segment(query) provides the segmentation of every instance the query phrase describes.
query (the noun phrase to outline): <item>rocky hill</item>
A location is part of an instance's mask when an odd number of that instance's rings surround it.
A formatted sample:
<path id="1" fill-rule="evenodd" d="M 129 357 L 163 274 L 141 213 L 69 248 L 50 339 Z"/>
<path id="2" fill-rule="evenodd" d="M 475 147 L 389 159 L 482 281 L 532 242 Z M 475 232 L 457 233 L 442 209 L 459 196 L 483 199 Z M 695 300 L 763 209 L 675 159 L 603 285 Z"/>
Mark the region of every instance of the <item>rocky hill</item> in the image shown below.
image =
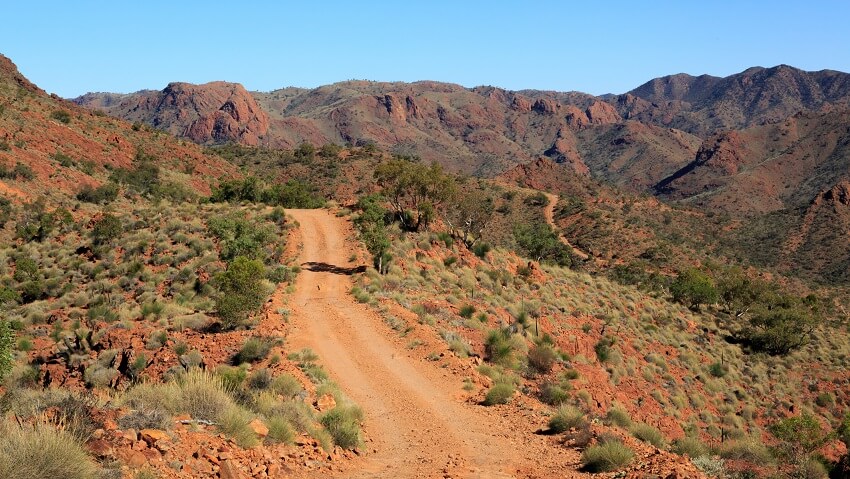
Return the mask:
<path id="1" fill-rule="evenodd" d="M 800 111 L 828 109 L 835 106 L 847 106 L 850 95 L 850 74 L 829 70 L 807 72 L 784 64 L 771 68 L 754 67 L 724 78 L 703 75 L 695 77 L 685 74 L 680 74 L 653 79 L 628 93 L 612 99 L 619 113 L 624 117 L 683 130 L 703 138 L 720 130 L 738 129 L 763 123 L 778 122 Z"/>
<path id="2" fill-rule="evenodd" d="M 701 147 L 694 161 L 655 186 L 661 198 L 682 202 L 707 211 L 721 212 L 746 220 L 738 238 L 746 244 L 759 244 L 760 258 L 769 264 L 781 264 L 788 269 L 846 281 L 850 243 L 846 218 L 850 213 L 843 198 L 850 174 L 850 110 L 837 110 L 824 113 L 799 113 L 784 120 L 742 130 L 719 133 L 707 139 Z"/>
<path id="3" fill-rule="evenodd" d="M 160 92 L 141 92 L 118 98 L 108 94 L 90 94 L 75 99 L 77 103 L 134 121 L 142 121 L 203 143 L 235 141 L 272 147 L 293 147 L 303 142 L 353 144 L 373 143 L 396 153 L 440 162 L 451 169 L 480 176 L 494 176 L 518 164 L 525 163 L 544 155 L 568 165 L 578 174 L 597 174 L 624 185 L 650 186 L 692 158 L 699 140 L 687 134 L 669 129 L 628 125 L 608 102 L 586 94 L 533 91 L 512 92 L 492 87 L 464 88 L 457 85 L 433 82 L 389 83 L 349 81 L 308 90 L 289 88 L 266 93 L 239 94 L 247 114 L 226 105 L 224 96 L 215 93 L 226 84 L 212 84 L 175 88 L 173 84 Z M 231 115 L 227 128 L 207 128 L 225 111 L 236 111 L 239 115 Z M 227 84 L 228 91 L 245 92 L 239 85 Z M 265 122 L 253 103 L 253 99 L 268 118 Z M 230 132 L 247 132 L 244 137 Z M 199 121 L 204 127 L 198 135 Z"/>
<path id="4" fill-rule="evenodd" d="M 113 169 L 131 168 L 140 154 L 163 169 L 163 174 L 170 182 L 206 194 L 219 177 L 237 172 L 231 164 L 216 156 L 205 155 L 200 147 L 142 125 L 134 125 L 79 106 L 59 98 L 50 96 L 23 77 L 8 58 L 0 56 L 0 167 L 5 172 L 0 183 L 0 192 L 19 201 L 28 201 L 40 196 L 58 201 L 67 199 L 84 186 L 98 187 Z"/>

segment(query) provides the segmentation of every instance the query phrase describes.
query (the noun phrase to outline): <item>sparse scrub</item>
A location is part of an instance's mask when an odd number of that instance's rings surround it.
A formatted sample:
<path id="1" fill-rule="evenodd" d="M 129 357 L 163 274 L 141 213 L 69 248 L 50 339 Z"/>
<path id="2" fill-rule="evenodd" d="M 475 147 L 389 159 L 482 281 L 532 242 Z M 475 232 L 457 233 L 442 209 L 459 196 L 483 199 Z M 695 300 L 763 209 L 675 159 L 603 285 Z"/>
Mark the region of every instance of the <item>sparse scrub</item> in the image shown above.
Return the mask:
<path id="1" fill-rule="evenodd" d="M 0 477 L 20 479 L 37 479 L 52 478 L 75 479 L 89 479 L 98 475 L 98 468 L 86 454 L 76 438 L 47 424 L 37 424 L 33 426 L 21 426 L 5 421 L 0 427 Z"/>
<path id="2" fill-rule="evenodd" d="M 501 404 L 507 404 L 513 396 L 515 392 L 515 386 L 508 382 L 496 382 L 488 391 L 483 402 L 484 405 L 491 406 Z"/>
<path id="3" fill-rule="evenodd" d="M 252 363 L 263 359 L 267 357 L 274 343 L 267 338 L 252 337 L 246 340 L 239 352 L 234 356 L 232 362 L 235 366 L 244 363 Z"/>
<path id="4" fill-rule="evenodd" d="M 562 404 L 556 411 L 548 423 L 549 430 L 555 433 L 559 433 L 567 431 L 574 428 L 578 429 L 586 423 L 585 415 L 583 411 L 571 405 Z"/>
<path id="5" fill-rule="evenodd" d="M 585 469 L 591 472 L 602 472 L 615 471 L 624 467 L 630 463 L 634 457 L 634 453 L 628 447 L 618 440 L 612 440 L 587 448 L 582 454 L 582 463 Z"/>
<path id="6" fill-rule="evenodd" d="M 606 415 L 606 422 L 610 424 L 625 428 L 631 427 L 632 423 L 629 413 L 621 406 L 617 405 L 613 405 L 608 411 Z"/>
<path id="7" fill-rule="evenodd" d="M 640 423 L 632 425 L 629 430 L 633 436 L 643 441 L 651 444 L 659 448 L 663 448 L 665 445 L 665 440 L 663 434 L 656 428 L 647 424 Z"/>
<path id="8" fill-rule="evenodd" d="M 337 406 L 323 415 L 320 419 L 321 423 L 331 435 L 335 444 L 345 449 L 353 449 L 359 446 L 362 442 L 360 428 L 360 422 L 362 419 L 362 412 L 358 407 L 354 406 L 337 405 Z"/>

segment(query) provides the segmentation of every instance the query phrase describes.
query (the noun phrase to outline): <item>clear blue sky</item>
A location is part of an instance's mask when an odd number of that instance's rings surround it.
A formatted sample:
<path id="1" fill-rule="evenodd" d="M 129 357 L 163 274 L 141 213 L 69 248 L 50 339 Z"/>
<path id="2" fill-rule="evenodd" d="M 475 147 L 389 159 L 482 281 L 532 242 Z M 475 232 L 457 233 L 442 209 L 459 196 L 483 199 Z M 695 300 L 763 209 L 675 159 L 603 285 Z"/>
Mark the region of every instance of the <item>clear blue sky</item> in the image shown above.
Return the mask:
<path id="1" fill-rule="evenodd" d="M 48 91 L 68 98 L 89 91 L 128 92 L 146 88 L 161 89 L 170 81 L 204 82 L 218 80 L 242 82 L 248 89 L 266 91 L 286 86 L 310 87 L 351 79 L 390 81 L 440 80 L 469 86 L 494 85 L 510 89 L 577 90 L 595 94 L 625 92 L 654 77 L 681 72 L 725 76 L 752 66 L 772 66 L 783 63 L 808 70 L 831 69 L 850 71 L 850 1 L 693 1 L 645 2 L 495 1 L 330 1 L 319 7 L 315 1 L 261 1 L 223 2 L 169 1 L 115 2 L 30 0 L 9 2 L 3 7 L 4 22 L 0 32 L 0 52 L 10 57 L 27 77 Z"/>

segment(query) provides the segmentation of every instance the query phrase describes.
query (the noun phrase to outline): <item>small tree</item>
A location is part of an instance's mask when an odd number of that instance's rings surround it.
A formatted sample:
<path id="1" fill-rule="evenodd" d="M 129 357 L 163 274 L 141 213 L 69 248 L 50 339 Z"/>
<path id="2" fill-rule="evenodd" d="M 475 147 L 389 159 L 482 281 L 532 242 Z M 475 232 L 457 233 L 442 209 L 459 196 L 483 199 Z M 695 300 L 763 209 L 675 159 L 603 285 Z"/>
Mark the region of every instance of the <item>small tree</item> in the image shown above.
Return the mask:
<path id="1" fill-rule="evenodd" d="M 719 272 L 717 276 L 717 288 L 720 300 L 729 314 L 739 317 L 744 315 L 766 295 L 770 292 L 776 290 L 775 286 L 761 279 L 748 277 L 740 267 L 730 267 Z"/>
<path id="2" fill-rule="evenodd" d="M 534 258 L 539 262 L 545 260 L 567 267 L 572 265 L 572 255 L 568 246 L 561 242 L 557 233 L 547 224 L 538 222 L 536 223 L 519 225 L 514 228 L 514 236 L 519 246 L 523 249 L 525 253 Z"/>
<path id="3" fill-rule="evenodd" d="M 826 443 L 831 438 L 822 428 L 821 423 L 814 417 L 805 413 L 799 416 L 785 418 L 770 426 L 770 431 L 779 441 L 777 450 L 782 458 L 792 465 L 798 467 L 802 466 L 810 460 L 813 453 Z"/>
<path id="4" fill-rule="evenodd" d="M 680 272 L 675 281 L 671 284 L 670 288 L 674 301 L 684 304 L 694 311 L 699 311 L 701 305 L 715 303 L 718 299 L 718 293 L 714 282 L 710 276 L 694 267 Z"/>
<path id="5" fill-rule="evenodd" d="M 764 351 L 770 354 L 786 354 L 806 343 L 818 322 L 818 311 L 816 305 L 787 295 L 773 294 L 765 298 L 763 302 L 753 307 L 747 327 L 743 330 L 743 336 L 754 349 Z"/>
<path id="6" fill-rule="evenodd" d="M 95 245 L 104 245 L 121 236 L 123 229 L 120 219 L 111 214 L 105 214 L 95 223 L 92 232 L 92 237 Z"/>
<path id="7" fill-rule="evenodd" d="M 461 239 L 466 247 L 471 249 L 481 237 L 484 230 L 492 218 L 494 209 L 492 197 L 477 188 L 456 196 L 448 205 L 443 216 L 444 220 L 449 227 L 453 235 Z"/>
<path id="8" fill-rule="evenodd" d="M 429 166 L 400 159 L 393 159 L 382 164 L 377 167 L 374 174 L 378 184 L 382 189 L 384 195 L 392 206 L 396 217 L 404 228 L 408 230 L 417 231 L 421 228 L 427 228 L 437 211 L 454 193 L 456 186 L 453 178 L 444 173 L 440 165 L 434 164 Z"/>
<path id="9" fill-rule="evenodd" d="M 218 274 L 215 281 L 219 291 L 216 305 L 222 325 L 225 330 L 233 329 L 240 325 L 250 313 L 259 309 L 265 301 L 267 293 L 263 285 L 263 279 L 265 275 L 265 269 L 262 262 L 239 256 L 229 263 L 226 271 Z"/>
<path id="10" fill-rule="evenodd" d="M 383 198 L 377 195 L 370 195 L 360 199 L 357 205 L 361 212 L 355 223 L 368 250 L 373 256 L 374 265 L 380 274 L 384 274 L 391 258 L 387 251 L 391 244 L 386 229 L 386 222 L 387 210 L 381 204 Z"/>
<path id="11" fill-rule="evenodd" d="M 13 362 L 13 356 L 12 351 L 14 339 L 14 332 L 8 322 L 4 320 L 0 320 L 0 381 L 2 381 L 11 369 Z"/>

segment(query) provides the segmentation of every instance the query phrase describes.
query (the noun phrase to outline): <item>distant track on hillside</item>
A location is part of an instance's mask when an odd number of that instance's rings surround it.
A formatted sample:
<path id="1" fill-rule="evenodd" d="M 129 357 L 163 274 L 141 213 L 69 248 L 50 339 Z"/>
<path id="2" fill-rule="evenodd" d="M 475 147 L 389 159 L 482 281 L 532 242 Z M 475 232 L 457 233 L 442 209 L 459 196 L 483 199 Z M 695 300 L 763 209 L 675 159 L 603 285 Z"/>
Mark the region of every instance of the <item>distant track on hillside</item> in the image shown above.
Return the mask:
<path id="1" fill-rule="evenodd" d="M 577 256 L 583 260 L 587 260 L 591 256 L 574 246 L 563 236 L 560 229 L 556 224 L 554 220 L 554 211 L 558 201 L 559 197 L 555 194 L 543 191 L 542 193 L 548 198 L 548 203 L 544 210 L 544 216 L 547 222 L 557 233 L 561 242 L 572 249 L 573 254 Z"/>

